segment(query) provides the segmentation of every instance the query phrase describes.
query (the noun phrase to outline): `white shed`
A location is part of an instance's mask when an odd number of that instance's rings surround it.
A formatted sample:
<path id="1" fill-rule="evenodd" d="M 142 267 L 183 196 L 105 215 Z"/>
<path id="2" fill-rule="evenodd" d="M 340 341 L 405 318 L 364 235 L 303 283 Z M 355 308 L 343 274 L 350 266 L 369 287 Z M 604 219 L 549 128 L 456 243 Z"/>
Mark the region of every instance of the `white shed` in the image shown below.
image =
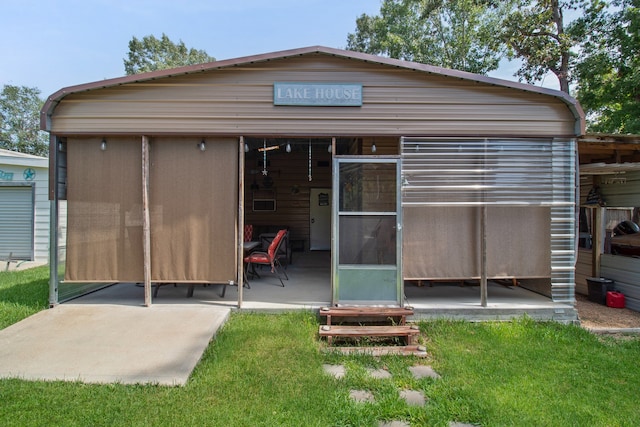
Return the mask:
<path id="1" fill-rule="evenodd" d="M 48 199 L 48 158 L 0 149 L 0 260 L 24 260 L 40 262 L 48 262 L 49 246 L 50 205 Z"/>

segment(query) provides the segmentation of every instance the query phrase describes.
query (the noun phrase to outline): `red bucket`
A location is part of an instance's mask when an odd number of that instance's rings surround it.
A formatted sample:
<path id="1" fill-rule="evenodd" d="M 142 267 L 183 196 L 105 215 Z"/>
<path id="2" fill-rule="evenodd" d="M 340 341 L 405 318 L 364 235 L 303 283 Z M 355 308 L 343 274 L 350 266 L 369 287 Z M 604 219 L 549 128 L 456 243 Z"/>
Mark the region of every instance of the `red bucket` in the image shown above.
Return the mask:
<path id="1" fill-rule="evenodd" d="M 619 292 L 612 291 L 608 291 L 606 295 L 606 304 L 608 307 L 617 308 L 624 308 L 625 306 L 625 298 L 623 294 Z"/>

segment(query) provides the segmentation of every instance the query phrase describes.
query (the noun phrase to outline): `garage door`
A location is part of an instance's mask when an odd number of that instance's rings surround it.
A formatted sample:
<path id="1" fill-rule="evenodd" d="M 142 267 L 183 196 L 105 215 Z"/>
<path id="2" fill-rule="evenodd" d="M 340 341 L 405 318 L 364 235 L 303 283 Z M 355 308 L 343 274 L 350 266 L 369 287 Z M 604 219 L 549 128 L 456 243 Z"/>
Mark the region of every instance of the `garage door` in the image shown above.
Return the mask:
<path id="1" fill-rule="evenodd" d="M 29 186 L 9 187 L 3 185 L 0 189 L 0 258 L 4 259 L 8 258 L 10 254 L 13 259 L 31 260 L 33 255 L 33 219 L 34 215 L 33 198 L 33 187 Z"/>

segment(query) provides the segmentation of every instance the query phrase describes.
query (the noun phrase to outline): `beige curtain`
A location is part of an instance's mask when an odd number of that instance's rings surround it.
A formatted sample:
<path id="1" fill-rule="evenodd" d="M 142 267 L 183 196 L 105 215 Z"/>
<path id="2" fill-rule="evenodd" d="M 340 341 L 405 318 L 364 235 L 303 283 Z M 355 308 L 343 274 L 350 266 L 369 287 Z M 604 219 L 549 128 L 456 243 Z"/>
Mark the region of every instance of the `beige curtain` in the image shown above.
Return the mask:
<path id="1" fill-rule="evenodd" d="M 479 233 L 480 229 L 479 216 L 479 208 L 473 207 L 404 207 L 403 212 L 403 272 L 405 279 L 459 279 L 479 277 L 480 273 L 479 254 L 480 246 Z"/>
<path id="2" fill-rule="evenodd" d="M 455 279 L 476 278 L 480 277 L 480 232 L 480 207 L 441 207 L 423 206 L 421 207 L 404 207 L 403 212 L 403 274 L 405 279 Z M 492 206 L 487 209 L 487 274 L 489 278 L 510 277 L 526 278 L 541 277 L 550 277 L 550 209 L 546 207 L 500 207 Z"/>
<path id="3" fill-rule="evenodd" d="M 201 138 L 152 139 L 150 149 L 151 268 L 153 282 L 184 282 L 223 283 L 236 280 L 236 237 L 238 156 L 237 141 L 232 139 L 206 140 L 206 150 L 202 151 L 197 146 Z M 106 138 L 106 150 L 101 150 L 101 138 L 70 138 L 67 145 L 68 165 L 68 222 L 65 282 L 143 282 L 142 209 L 142 177 L 141 138 Z"/>
<path id="4" fill-rule="evenodd" d="M 506 277 L 529 278 L 550 277 L 550 266 L 551 260 L 550 245 L 550 207 L 498 207 L 492 206 L 487 209 L 487 276 L 492 277 Z"/>
<path id="5" fill-rule="evenodd" d="M 236 280 L 236 237 L 238 157 L 237 139 L 206 139 L 204 152 L 198 148 L 201 138 L 155 138 L 151 140 L 150 159 L 151 267 L 153 282 L 185 282 L 224 283 Z"/>
<path id="6" fill-rule="evenodd" d="M 73 282 L 128 281 L 137 282 L 143 280 L 142 234 L 141 145 L 139 138 L 106 138 L 106 150 L 101 149 L 102 138 L 69 138 L 67 142 L 67 176 L 68 220 L 65 277 L 65 281 Z"/>

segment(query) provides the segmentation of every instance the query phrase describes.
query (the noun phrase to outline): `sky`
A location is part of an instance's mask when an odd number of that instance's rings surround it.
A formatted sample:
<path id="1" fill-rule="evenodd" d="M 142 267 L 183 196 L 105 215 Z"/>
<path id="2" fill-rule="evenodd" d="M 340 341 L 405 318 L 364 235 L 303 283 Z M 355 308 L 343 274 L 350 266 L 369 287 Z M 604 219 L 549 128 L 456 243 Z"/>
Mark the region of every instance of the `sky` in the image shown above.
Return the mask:
<path id="1" fill-rule="evenodd" d="M 382 0 L 95 0 L 0 0 L 0 9 L 3 25 L 0 41 L 0 85 L 13 85 L 39 88 L 43 99 L 65 87 L 123 76 L 129 41 L 134 37 L 140 39 L 150 34 L 158 38 L 164 33 L 175 43 L 182 41 L 187 47 L 202 50 L 219 60 L 316 45 L 344 49 L 348 34 L 355 31 L 357 17 L 363 14 L 378 15 Z M 501 69 L 489 75 L 515 81 L 513 74 L 518 66 L 504 63 Z"/>

